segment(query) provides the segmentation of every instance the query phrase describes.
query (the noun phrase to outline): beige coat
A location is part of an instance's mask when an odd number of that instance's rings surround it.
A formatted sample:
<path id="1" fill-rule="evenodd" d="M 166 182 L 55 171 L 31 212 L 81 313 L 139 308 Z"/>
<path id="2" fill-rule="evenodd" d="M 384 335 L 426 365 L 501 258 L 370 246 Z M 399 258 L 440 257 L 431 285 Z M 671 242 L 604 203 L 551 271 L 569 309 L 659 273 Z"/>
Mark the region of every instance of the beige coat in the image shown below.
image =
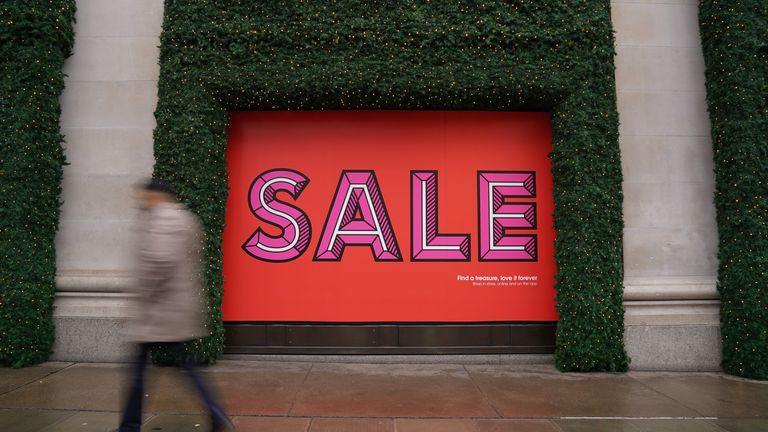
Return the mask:
<path id="1" fill-rule="evenodd" d="M 201 228 L 198 219 L 184 205 L 173 203 L 163 203 L 146 211 L 139 226 L 136 289 L 137 295 L 133 317 L 127 328 L 128 337 L 135 342 L 166 342 L 191 340 L 208 334 L 205 324 L 208 315 L 205 298 L 202 294 L 201 269 Z"/>

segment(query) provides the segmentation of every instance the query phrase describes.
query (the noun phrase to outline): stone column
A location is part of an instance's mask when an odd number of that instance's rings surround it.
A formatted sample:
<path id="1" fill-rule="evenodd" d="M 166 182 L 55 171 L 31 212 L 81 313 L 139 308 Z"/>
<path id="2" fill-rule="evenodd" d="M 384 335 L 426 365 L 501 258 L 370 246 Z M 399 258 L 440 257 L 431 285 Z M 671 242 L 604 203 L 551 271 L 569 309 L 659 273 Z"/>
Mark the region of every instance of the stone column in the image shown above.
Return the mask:
<path id="1" fill-rule="evenodd" d="M 719 306 L 715 284 L 716 276 L 717 232 L 713 199 L 714 189 L 713 156 L 709 122 L 705 99 L 704 63 L 698 25 L 698 0 L 614 0 L 612 4 L 612 16 L 616 39 L 616 74 L 624 189 L 624 251 L 626 326 L 625 338 L 633 369 L 680 370 L 718 370 L 720 361 L 719 322 Z"/>
<path id="2" fill-rule="evenodd" d="M 126 351 L 118 332 L 126 313 L 126 291 L 129 287 L 132 263 L 131 240 L 136 211 L 132 196 L 132 186 L 152 174 L 154 111 L 157 99 L 159 40 L 163 15 L 163 0 L 77 0 L 74 53 L 65 64 L 66 86 L 61 98 L 62 108 L 61 124 L 65 140 L 65 153 L 69 164 L 64 171 L 61 224 L 57 238 L 57 295 L 55 317 L 57 336 L 53 358 L 61 360 L 112 361 L 122 359 Z"/>

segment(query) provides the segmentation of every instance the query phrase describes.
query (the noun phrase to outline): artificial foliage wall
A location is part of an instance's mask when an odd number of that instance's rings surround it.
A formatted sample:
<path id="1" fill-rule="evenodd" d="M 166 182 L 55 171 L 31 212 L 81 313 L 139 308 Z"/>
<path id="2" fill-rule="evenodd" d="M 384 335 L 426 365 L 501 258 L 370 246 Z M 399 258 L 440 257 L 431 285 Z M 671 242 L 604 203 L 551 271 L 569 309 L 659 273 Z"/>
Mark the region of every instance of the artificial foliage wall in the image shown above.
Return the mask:
<path id="1" fill-rule="evenodd" d="M 48 359 L 54 339 L 53 313 L 55 265 L 54 239 L 59 217 L 59 197 L 64 159 L 59 128 L 59 98 L 64 86 L 62 67 L 72 48 L 75 0 L 6 0 L 0 3 L 0 365 L 22 367 Z"/>
<path id="2" fill-rule="evenodd" d="M 622 193 L 609 0 L 426 1 L 382 0 L 252 1 L 166 0 L 161 47 L 161 67 L 155 136 L 155 175 L 173 181 L 181 196 L 202 219 L 206 232 L 205 275 L 211 298 L 212 336 L 190 347 L 211 362 L 224 348 L 220 308 L 222 291 L 222 260 L 221 245 L 227 189 L 225 154 L 229 110 L 432 109 L 551 111 L 553 121 L 553 156 L 557 277 L 557 308 L 560 318 L 557 333 L 556 365 L 563 370 L 627 370 L 628 360 L 623 345 L 622 260 Z"/>
<path id="3" fill-rule="evenodd" d="M 707 95 L 715 158 L 716 191 L 715 196 L 719 234 L 719 254 L 718 287 L 721 299 L 722 367 L 728 373 L 753 378 L 768 379 L 768 181 L 768 59 L 768 3 L 764 0 L 703 0 L 700 9 L 700 24 L 706 68 Z"/>

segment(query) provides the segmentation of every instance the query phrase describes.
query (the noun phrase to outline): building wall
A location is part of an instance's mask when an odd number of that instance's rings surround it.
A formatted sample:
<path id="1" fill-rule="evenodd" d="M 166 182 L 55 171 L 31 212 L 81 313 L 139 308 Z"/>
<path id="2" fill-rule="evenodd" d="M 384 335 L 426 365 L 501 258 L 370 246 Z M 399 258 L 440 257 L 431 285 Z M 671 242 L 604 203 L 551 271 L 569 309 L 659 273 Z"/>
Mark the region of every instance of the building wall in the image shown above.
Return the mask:
<path id="1" fill-rule="evenodd" d="M 719 364 L 719 341 L 715 282 L 716 230 L 714 219 L 712 153 L 704 95 L 704 68 L 698 32 L 696 0 L 613 1 L 612 6 L 617 45 L 616 72 L 625 199 L 624 251 L 627 318 L 627 346 L 635 369 L 717 369 Z M 123 359 L 127 349 L 117 334 L 127 309 L 124 291 L 130 282 L 132 226 L 136 213 L 131 197 L 131 186 L 152 173 L 152 134 L 157 96 L 159 41 L 163 10 L 163 0 L 78 0 L 74 54 L 65 65 L 66 88 L 62 97 L 62 128 L 66 138 L 65 151 L 70 164 L 65 170 L 61 226 L 57 241 L 58 264 L 57 335 L 54 359 L 106 361 Z"/>

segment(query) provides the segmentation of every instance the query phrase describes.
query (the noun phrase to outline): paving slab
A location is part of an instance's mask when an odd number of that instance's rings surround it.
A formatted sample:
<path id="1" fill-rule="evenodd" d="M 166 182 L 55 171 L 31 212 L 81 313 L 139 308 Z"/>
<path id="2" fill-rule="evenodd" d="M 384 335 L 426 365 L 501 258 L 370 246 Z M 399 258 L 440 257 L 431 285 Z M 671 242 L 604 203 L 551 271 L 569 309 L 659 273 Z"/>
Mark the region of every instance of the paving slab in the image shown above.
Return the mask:
<path id="1" fill-rule="evenodd" d="M 209 372 L 213 376 L 215 386 L 220 390 L 225 408 L 230 415 L 288 415 L 298 392 L 312 367 L 310 363 L 253 362 L 224 361 L 211 368 Z"/>
<path id="2" fill-rule="evenodd" d="M 562 419 L 553 421 L 560 429 L 563 432 L 640 432 L 629 420 L 615 419 Z"/>
<path id="3" fill-rule="evenodd" d="M 710 421 L 701 419 L 634 419 L 629 422 L 641 432 L 727 432 Z"/>
<path id="4" fill-rule="evenodd" d="M 126 392 L 130 364 L 107 364 L 81 363 L 72 366 L 13 391 L 0 396 L 0 406 L 15 408 L 44 408 L 70 410 L 101 411 L 121 411 Z M 147 370 L 145 389 L 145 404 L 144 408 L 146 412 L 199 413 L 204 410 L 195 393 L 181 372 L 174 368 L 159 368 L 151 367 Z"/>
<path id="5" fill-rule="evenodd" d="M 102 411 L 117 411 L 124 366 L 113 364 L 93 364 L 83 363 L 72 366 L 0 396 L 0 406 L 7 408 L 29 408 Z"/>
<path id="6" fill-rule="evenodd" d="M 700 416 L 715 417 L 734 417 L 738 418 L 763 417 L 768 416 L 768 382 L 750 380 L 713 373 L 689 373 L 683 374 L 635 372 L 629 375 L 651 388 L 676 400 L 681 404 L 697 411 Z"/>
<path id="7" fill-rule="evenodd" d="M 119 411 L 123 406 L 130 364 L 103 364 L 81 363 L 44 377 L 0 396 L 0 406 L 8 408 L 38 408 L 72 410 Z M 222 403 L 229 414 L 287 415 L 302 382 L 312 364 L 266 362 L 248 365 L 243 362 L 225 362 L 217 367 L 202 370 L 201 374 L 222 398 Z M 176 414 L 200 414 L 205 412 L 205 407 L 184 373 L 175 367 L 148 367 L 145 385 L 145 411 Z"/>
<path id="8" fill-rule="evenodd" d="M 309 432 L 395 432 L 394 420 L 390 419 L 349 419 L 351 418 L 341 419 L 316 418 L 312 420 Z"/>
<path id="9" fill-rule="evenodd" d="M 521 371 L 501 366 L 465 366 L 472 378 L 482 390 L 495 409 L 504 417 L 548 418 L 567 417 L 699 417 L 699 413 L 652 389 L 625 374 L 592 373 L 587 374 L 564 373 L 543 371 L 535 372 Z"/>
<path id="10" fill-rule="evenodd" d="M 202 400 L 184 372 L 174 367 L 153 367 L 148 369 L 144 390 L 145 396 L 144 412 L 152 413 L 179 414 L 204 414 L 206 410 Z M 120 397 L 121 407 L 125 398 L 127 388 L 126 375 L 122 381 Z M 211 387 L 214 385 L 208 374 L 202 373 L 203 379 L 207 381 Z"/>
<path id="11" fill-rule="evenodd" d="M 0 413 L 0 431 L 27 432 L 38 432 L 46 428 L 57 424 L 74 415 L 76 413 L 69 411 L 37 410 L 2 410 Z"/>
<path id="12" fill-rule="evenodd" d="M 207 417 L 198 415 L 158 415 L 153 417 L 143 425 L 142 431 L 165 432 L 203 432 L 209 430 L 210 426 Z"/>
<path id="13" fill-rule="evenodd" d="M 287 415 L 302 381 L 311 365 L 299 366 L 288 364 L 271 363 L 260 364 L 258 368 L 252 366 L 248 367 L 224 366 L 200 369 L 200 375 L 214 394 L 218 397 L 226 412 L 231 415 Z M 176 414 L 207 414 L 205 406 L 199 394 L 184 371 L 173 367 L 149 367 L 145 387 L 145 412 Z M 125 390 L 123 382 L 121 386 L 121 402 L 123 399 Z"/>
<path id="14" fill-rule="evenodd" d="M 297 365 L 270 363 L 261 364 L 257 367 L 250 366 L 224 365 L 214 368 L 200 368 L 200 374 L 209 387 L 219 398 L 225 410 L 230 414 L 287 415 L 296 392 L 310 365 Z M 157 367 L 151 366 L 147 370 L 144 392 L 144 411 L 153 413 L 176 414 L 206 414 L 206 408 L 199 394 L 184 371 L 174 367 Z M 119 384 L 119 407 L 122 407 L 128 384 L 128 368 L 124 366 L 121 376 L 112 382 Z"/>
<path id="15" fill-rule="evenodd" d="M 560 432 L 549 420 L 495 419 L 396 419 L 396 431 L 399 432 Z"/>
<path id="16" fill-rule="evenodd" d="M 462 366 L 448 365 L 377 365 L 355 364 L 316 364 L 311 371 L 296 398 L 291 415 L 300 416 L 365 417 L 496 417 L 497 413 L 485 400 Z"/>
<path id="17" fill-rule="evenodd" d="M 0 368 L 0 395 L 13 390 L 57 372 L 73 364 L 72 363 L 62 362 L 47 362 L 41 364 L 20 369 L 6 368 Z"/>
<path id="18" fill-rule="evenodd" d="M 233 417 L 232 420 L 236 427 L 238 432 L 308 432 L 311 419 L 307 418 L 290 418 L 268 417 Z"/>
<path id="19" fill-rule="evenodd" d="M 40 432 L 101 432 L 110 431 L 116 428 L 119 424 L 119 414 L 114 412 L 75 412 L 74 414 L 60 422 L 40 430 Z"/>
<path id="20" fill-rule="evenodd" d="M 728 432 L 768 432 L 768 418 L 764 418 L 762 419 L 723 419 L 713 420 L 713 422 Z"/>

